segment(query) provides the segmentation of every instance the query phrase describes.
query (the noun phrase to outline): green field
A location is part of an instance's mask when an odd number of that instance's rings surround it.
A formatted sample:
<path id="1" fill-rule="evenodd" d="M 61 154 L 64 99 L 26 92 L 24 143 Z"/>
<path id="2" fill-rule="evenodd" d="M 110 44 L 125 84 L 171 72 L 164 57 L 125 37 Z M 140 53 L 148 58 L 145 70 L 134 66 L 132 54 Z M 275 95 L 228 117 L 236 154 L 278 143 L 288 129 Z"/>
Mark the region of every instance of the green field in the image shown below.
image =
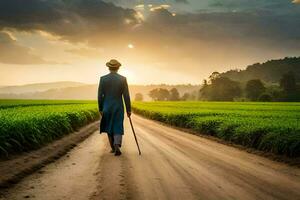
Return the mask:
<path id="1" fill-rule="evenodd" d="M 27 151 L 41 147 L 43 145 L 74 131 L 83 126 L 98 119 L 99 116 L 97 104 L 93 101 L 62 101 L 40 100 L 0 100 L 0 155 L 7 155 L 11 153 Z"/>
<path id="2" fill-rule="evenodd" d="M 268 152 L 284 155 L 291 157 L 300 157 L 300 103 L 247 103 L 225 102 L 133 102 L 133 111 L 148 118 L 156 120 L 179 127 L 191 129 L 199 133 L 211 135 L 238 144 Z"/>

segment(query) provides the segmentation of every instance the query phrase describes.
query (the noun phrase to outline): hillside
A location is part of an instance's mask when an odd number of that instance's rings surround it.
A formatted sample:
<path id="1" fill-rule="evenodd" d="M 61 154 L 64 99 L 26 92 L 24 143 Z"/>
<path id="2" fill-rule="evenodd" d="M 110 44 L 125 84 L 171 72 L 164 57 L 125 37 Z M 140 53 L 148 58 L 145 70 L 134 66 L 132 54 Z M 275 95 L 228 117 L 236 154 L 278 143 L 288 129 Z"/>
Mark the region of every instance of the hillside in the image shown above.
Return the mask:
<path id="1" fill-rule="evenodd" d="M 93 84 L 91 85 L 83 85 L 75 87 L 63 87 L 60 85 L 55 89 L 50 89 L 45 91 L 37 92 L 32 91 L 28 92 L 20 93 L 0 93 L 0 99 L 64 99 L 87 100 L 92 100 L 97 98 L 97 94 L 98 84 Z M 142 93 L 145 101 L 150 100 L 150 98 L 148 95 L 149 91 L 155 88 L 164 88 L 169 90 L 175 87 L 179 92 L 182 96 L 186 92 L 190 93 L 196 91 L 200 90 L 200 85 L 167 85 L 161 84 L 163 85 L 130 85 L 130 92 L 133 100 L 136 93 Z"/>
<path id="2" fill-rule="evenodd" d="M 24 85 L 10 86 L 0 86 L 0 94 L 17 94 L 39 92 L 46 91 L 52 89 L 64 88 L 69 87 L 75 87 L 85 85 L 84 83 L 74 82 L 66 81 L 62 81 L 60 82 L 42 83 L 28 84 Z"/>
<path id="3" fill-rule="evenodd" d="M 271 60 L 264 63 L 257 63 L 249 66 L 244 70 L 232 70 L 222 73 L 221 76 L 230 78 L 230 79 L 241 82 L 245 82 L 252 79 L 260 79 L 265 82 L 268 83 L 278 83 L 283 74 L 284 74 L 290 71 L 294 73 L 296 78 L 297 82 L 300 82 L 300 57 L 290 57 L 292 58 L 287 58 L 276 60 Z"/>

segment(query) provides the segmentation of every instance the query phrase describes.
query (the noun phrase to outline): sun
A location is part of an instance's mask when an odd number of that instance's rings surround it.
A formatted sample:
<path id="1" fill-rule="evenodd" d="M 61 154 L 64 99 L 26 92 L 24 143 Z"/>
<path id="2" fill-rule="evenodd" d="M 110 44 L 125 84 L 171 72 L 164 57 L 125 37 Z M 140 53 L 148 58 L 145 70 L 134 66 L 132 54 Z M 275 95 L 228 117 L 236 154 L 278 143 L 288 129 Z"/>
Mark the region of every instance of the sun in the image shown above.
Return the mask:
<path id="1" fill-rule="evenodd" d="M 128 48 L 131 49 L 135 48 L 134 47 L 134 45 L 132 44 L 128 44 Z"/>

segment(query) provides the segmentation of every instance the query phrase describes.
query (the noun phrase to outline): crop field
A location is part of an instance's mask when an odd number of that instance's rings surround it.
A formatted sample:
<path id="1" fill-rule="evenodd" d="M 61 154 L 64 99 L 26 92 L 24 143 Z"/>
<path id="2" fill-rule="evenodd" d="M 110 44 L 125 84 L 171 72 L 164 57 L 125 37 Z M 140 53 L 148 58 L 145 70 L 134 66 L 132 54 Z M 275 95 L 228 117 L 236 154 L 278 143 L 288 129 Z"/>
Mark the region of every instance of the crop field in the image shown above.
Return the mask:
<path id="1" fill-rule="evenodd" d="M 60 105 L 79 104 L 93 104 L 97 102 L 90 100 L 8 100 L 0 99 L 0 109 L 6 108 L 19 107 L 34 106 L 41 105 L 45 106 L 46 105 Z"/>
<path id="2" fill-rule="evenodd" d="M 252 103 L 220 102 L 133 102 L 133 109 L 134 112 L 148 118 L 163 122 L 174 126 L 191 129 L 199 133 L 211 135 L 238 144 L 268 152 L 272 152 L 278 154 L 285 155 L 289 157 L 300 157 L 300 103 Z"/>
<path id="3" fill-rule="evenodd" d="M 14 152 L 22 152 L 38 148 L 43 145 L 74 131 L 83 126 L 98 119 L 99 115 L 96 102 L 92 101 L 62 101 L 40 100 L 0 100 L 0 155 L 7 155 Z"/>

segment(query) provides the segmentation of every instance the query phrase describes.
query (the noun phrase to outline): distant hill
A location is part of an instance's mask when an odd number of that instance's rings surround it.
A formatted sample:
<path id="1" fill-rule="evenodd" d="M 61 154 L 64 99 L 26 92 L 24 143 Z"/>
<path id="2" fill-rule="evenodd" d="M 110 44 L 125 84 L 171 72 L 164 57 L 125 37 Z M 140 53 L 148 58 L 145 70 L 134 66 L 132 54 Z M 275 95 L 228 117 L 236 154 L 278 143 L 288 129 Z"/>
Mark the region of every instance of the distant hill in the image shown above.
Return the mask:
<path id="1" fill-rule="evenodd" d="M 93 100 L 97 99 L 97 94 L 98 84 L 93 84 L 91 85 L 83 85 L 75 87 L 66 87 L 62 88 L 60 84 L 59 89 L 50 89 L 45 91 L 37 92 L 13 93 L 0 93 L 0 99 L 62 99 L 89 100 Z M 160 85 L 130 85 L 130 93 L 133 100 L 136 93 L 142 93 L 145 101 L 150 100 L 150 98 L 148 95 L 149 91 L 155 88 L 164 88 L 169 90 L 175 87 L 179 92 L 182 96 L 186 92 L 192 93 L 197 91 L 200 89 L 200 85 L 167 85 L 164 84 Z"/>
<path id="2" fill-rule="evenodd" d="M 97 91 L 97 86 L 95 85 L 82 85 L 84 86 L 73 87 L 69 87 L 54 89 L 52 89 L 40 92 L 29 92 L 18 94 L 8 93 L 4 94 L 0 94 L 0 98 L 3 99 L 73 99 L 75 100 L 96 99 Z"/>
<path id="3" fill-rule="evenodd" d="M 32 84 L 13 86 L 0 86 L 0 94 L 15 94 L 30 93 L 46 91 L 52 89 L 64 88 L 69 87 L 75 87 L 85 85 L 84 83 L 74 82 L 63 81 L 59 82 L 43 83 L 41 83 Z"/>
<path id="4" fill-rule="evenodd" d="M 292 58 L 287 58 L 276 60 L 271 60 L 264 63 L 257 63 L 249 66 L 244 70 L 231 70 L 224 73 L 221 73 L 221 76 L 230 78 L 230 79 L 241 82 L 245 82 L 252 79 L 260 79 L 265 82 L 268 83 L 278 83 L 283 74 L 284 74 L 290 71 L 294 73 L 296 78 L 297 82 L 300 82 L 300 57 L 290 57 Z"/>

